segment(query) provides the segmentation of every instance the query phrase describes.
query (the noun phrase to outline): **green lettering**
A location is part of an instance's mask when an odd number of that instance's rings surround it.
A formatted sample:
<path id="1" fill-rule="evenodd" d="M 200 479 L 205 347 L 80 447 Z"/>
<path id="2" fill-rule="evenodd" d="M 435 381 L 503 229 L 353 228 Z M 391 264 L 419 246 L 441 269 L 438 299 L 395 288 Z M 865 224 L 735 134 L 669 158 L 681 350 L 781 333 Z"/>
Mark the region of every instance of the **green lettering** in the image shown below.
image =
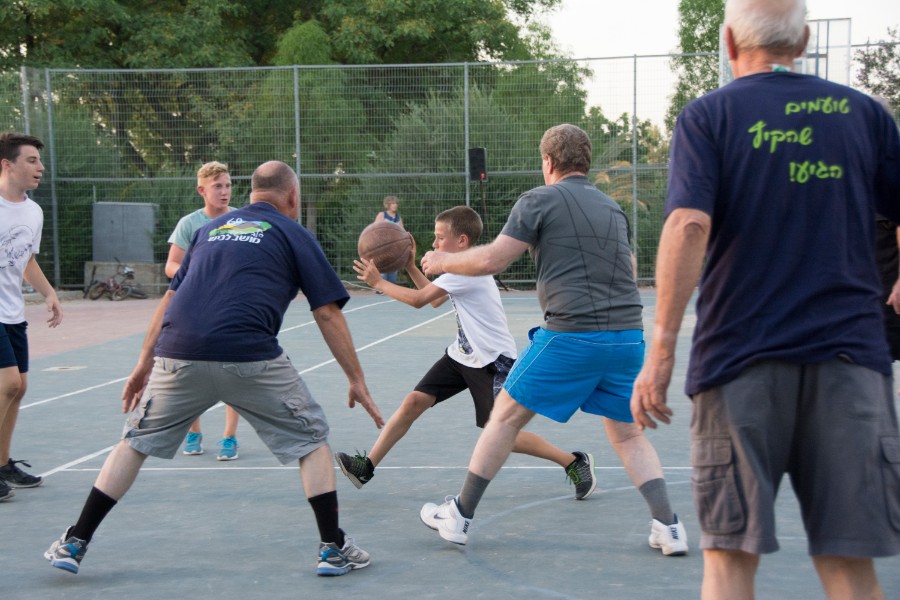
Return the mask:
<path id="1" fill-rule="evenodd" d="M 785 107 L 785 114 L 788 115 L 798 113 L 802 110 L 802 106 L 795 102 L 788 102 Z"/>
<path id="2" fill-rule="evenodd" d="M 805 146 L 812 144 L 812 134 L 813 132 L 812 127 L 808 126 L 801 129 L 799 143 Z"/>
<path id="3" fill-rule="evenodd" d="M 753 140 L 753 145 L 754 149 L 760 149 L 763 139 L 763 131 L 766 125 L 764 121 L 760 120 L 753 126 L 747 131 L 755 134 Z"/>
<path id="4" fill-rule="evenodd" d="M 770 143 L 770 153 L 774 154 L 776 150 L 778 143 L 785 140 L 785 133 L 780 130 L 774 130 L 768 133 L 767 133 Z"/>

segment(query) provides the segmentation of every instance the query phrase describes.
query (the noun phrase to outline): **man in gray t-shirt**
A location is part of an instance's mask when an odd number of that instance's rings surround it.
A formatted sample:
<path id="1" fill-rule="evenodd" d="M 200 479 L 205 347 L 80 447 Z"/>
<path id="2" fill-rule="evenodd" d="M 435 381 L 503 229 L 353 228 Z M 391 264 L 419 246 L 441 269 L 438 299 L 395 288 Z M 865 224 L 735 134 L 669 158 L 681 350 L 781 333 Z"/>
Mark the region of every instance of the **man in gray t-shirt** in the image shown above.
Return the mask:
<path id="1" fill-rule="evenodd" d="M 628 221 L 618 204 L 595 187 L 585 175 L 572 174 L 552 185 L 541 186 L 523 194 L 515 204 L 501 234 L 518 240 L 528 245 L 536 266 L 538 299 L 544 312 L 545 328 L 560 332 L 617 331 L 642 328 L 642 305 L 634 278 Z"/>
<path id="2" fill-rule="evenodd" d="M 427 252 L 421 262 L 426 274 L 486 275 L 499 273 L 528 249 L 535 261 L 539 301 L 544 314 L 544 324 L 529 331 L 531 342 L 512 368 L 471 457 L 468 473 L 460 494 L 441 505 L 429 503 L 422 507 L 419 518 L 448 541 L 466 544 L 469 525 L 483 493 L 512 451 L 517 434 L 536 413 L 564 423 L 578 410 L 603 417 L 607 437 L 650 508 L 652 523 L 649 544 L 667 555 L 685 554 L 688 549 L 684 527 L 672 510 L 658 454 L 631 417 L 630 400 L 634 379 L 643 364 L 644 349 L 641 302 L 634 275 L 634 260 L 630 249 L 627 218 L 617 204 L 593 185 L 587 177 L 593 149 L 586 133 L 574 125 L 564 124 L 550 128 L 540 141 L 544 185 L 525 193 L 518 199 L 500 235 L 490 244 L 455 253 Z"/>

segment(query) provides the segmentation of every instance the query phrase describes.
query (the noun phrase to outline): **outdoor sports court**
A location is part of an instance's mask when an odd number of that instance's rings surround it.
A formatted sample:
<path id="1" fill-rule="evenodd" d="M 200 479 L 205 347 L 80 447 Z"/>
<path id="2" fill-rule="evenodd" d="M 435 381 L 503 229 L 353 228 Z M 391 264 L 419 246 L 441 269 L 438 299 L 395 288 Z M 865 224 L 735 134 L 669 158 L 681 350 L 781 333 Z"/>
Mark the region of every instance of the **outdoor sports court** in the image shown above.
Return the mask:
<path id="1" fill-rule="evenodd" d="M 221 404 L 202 417 L 205 455 L 148 460 L 134 486 L 98 529 L 77 576 L 51 567 L 41 554 L 76 518 L 108 451 L 117 442 L 124 422 L 119 395 L 136 359 L 155 300 L 64 302 L 64 322 L 57 330 L 46 329 L 43 303 L 27 306 L 31 355 L 29 383 L 13 442 L 13 458 L 28 460 L 46 480 L 40 488 L 16 490 L 16 498 L 1 504 L 4 570 L 1 596 L 4 600 L 212 598 L 534 598 L 699 599 L 702 562 L 690 490 L 689 403 L 682 392 L 694 314 L 686 316 L 669 402 L 675 413 L 673 424 L 648 433 L 662 459 L 673 506 L 686 527 L 692 551 L 685 557 L 667 557 L 647 546 L 650 518 L 644 501 L 631 484 L 607 442 L 598 419 L 580 413 L 564 426 L 537 416 L 529 427 L 563 449 L 591 451 L 597 463 L 598 490 L 585 501 L 576 501 L 561 468 L 535 458 L 513 455 L 489 488 L 477 512 L 467 546 L 450 545 L 418 520 L 421 505 L 458 492 L 477 436 L 471 399 L 464 393 L 426 412 L 377 469 L 375 478 L 359 491 L 337 470 L 342 527 L 373 557 L 370 567 L 335 578 L 316 577 L 318 537 L 313 515 L 302 493 L 296 465 L 282 468 L 243 419 L 238 428 L 240 459 L 229 463 L 214 459 L 225 416 Z M 386 419 L 454 337 L 455 323 L 450 307 L 415 309 L 370 292 L 356 292 L 344 310 L 373 396 Z M 291 304 L 279 340 L 330 418 L 332 451 L 367 450 L 379 434 L 365 411 L 346 407 L 346 380 L 321 339 L 304 298 Z M 806 549 L 806 540 L 788 480 L 782 485 L 778 517 L 780 552 L 763 557 L 757 581 L 757 599 L 824 598 Z M 501 292 L 511 329 L 522 349 L 528 329 L 542 320 L 534 292 Z M 875 561 L 886 598 L 900 598 L 900 556 Z M 655 298 L 652 290 L 643 290 L 645 331 L 651 335 Z"/>

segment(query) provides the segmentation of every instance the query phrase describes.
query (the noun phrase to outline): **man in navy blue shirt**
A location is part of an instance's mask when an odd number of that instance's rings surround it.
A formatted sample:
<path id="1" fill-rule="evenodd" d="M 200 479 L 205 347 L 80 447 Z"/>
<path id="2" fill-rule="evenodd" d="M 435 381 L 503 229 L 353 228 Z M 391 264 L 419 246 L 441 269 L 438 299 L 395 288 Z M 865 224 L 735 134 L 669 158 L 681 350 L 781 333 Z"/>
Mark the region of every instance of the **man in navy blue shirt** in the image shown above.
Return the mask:
<path id="1" fill-rule="evenodd" d="M 635 383 L 631 406 L 635 420 L 644 427 L 671 420 L 666 398 L 681 319 L 702 269 L 686 391 L 693 401 L 691 428 L 694 497 L 704 554 L 703 599 L 750 599 L 761 554 L 777 551 L 774 506 L 780 482 L 787 473 L 799 502 L 813 561 L 828 598 L 882 598 L 872 557 L 900 554 L 900 436 L 892 391 L 890 360 L 883 327 L 881 290 L 874 253 L 875 212 L 900 223 L 900 138 L 891 117 L 874 99 L 853 89 L 792 71 L 794 59 L 803 53 L 808 37 L 804 0 L 727 0 L 724 37 L 736 80 L 686 106 L 673 133 L 665 223 L 658 252 L 656 321 L 647 360 Z"/>
<path id="2" fill-rule="evenodd" d="M 54 567 L 77 573 L 88 544 L 101 521 L 132 485 L 147 455 L 172 459 L 192 421 L 220 399 L 235 408 L 252 426 L 282 464 L 298 460 L 304 491 L 314 512 L 320 534 L 318 575 L 334 576 L 368 566 L 370 556 L 339 528 L 335 476 L 327 437 L 329 430 L 324 413 L 277 342 L 277 334 L 289 304 L 302 290 L 325 341 L 349 380 L 349 405 L 361 404 L 380 428 L 385 423 L 371 398 L 341 308 L 350 298 L 313 236 L 298 223 L 299 182 L 289 165 L 274 161 L 262 165 L 252 174 L 250 205 L 215 219 L 195 233 L 180 268 L 152 318 L 139 360 L 123 390 L 123 411 L 129 413 L 122 439 L 106 460 L 78 520 L 44 554 Z"/>

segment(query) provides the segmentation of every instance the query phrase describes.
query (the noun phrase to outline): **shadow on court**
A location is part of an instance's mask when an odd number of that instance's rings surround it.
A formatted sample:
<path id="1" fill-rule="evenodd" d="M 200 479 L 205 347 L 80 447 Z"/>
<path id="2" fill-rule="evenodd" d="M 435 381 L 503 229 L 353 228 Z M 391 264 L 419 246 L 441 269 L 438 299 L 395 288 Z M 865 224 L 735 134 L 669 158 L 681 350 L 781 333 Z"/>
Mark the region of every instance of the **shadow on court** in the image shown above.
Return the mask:
<path id="1" fill-rule="evenodd" d="M 0 505 L 4 538 L 3 599 L 210 598 L 587 598 L 680 600 L 699 597 L 702 562 L 690 489 L 689 450 L 689 403 L 682 393 L 693 316 L 685 318 L 670 401 L 675 413 L 673 424 L 648 433 L 662 458 L 673 506 L 686 525 L 692 552 L 686 557 L 666 557 L 648 547 L 649 515 L 640 494 L 633 488 L 605 438 L 599 420 L 579 413 L 565 426 L 537 417 L 529 427 L 562 448 L 594 453 L 599 489 L 587 501 L 576 501 L 560 467 L 514 454 L 484 495 L 466 546 L 450 545 L 418 520 L 420 505 L 458 492 L 477 433 L 471 399 L 463 394 L 425 413 L 377 470 L 375 478 L 360 491 L 337 471 L 342 526 L 373 558 L 369 568 L 333 579 L 315 576 L 318 537 L 313 515 L 302 493 L 296 466 L 281 467 L 242 419 L 239 426 L 240 458 L 230 464 L 215 461 L 216 444 L 224 422 L 224 409 L 216 407 L 203 417 L 205 455 L 148 460 L 135 485 L 99 528 L 77 576 L 50 567 L 41 554 L 75 519 L 109 449 L 117 442 L 124 422 L 119 393 L 135 362 L 155 301 L 92 302 L 65 302 L 65 320 L 58 330 L 46 330 L 42 305 L 27 307 L 32 355 L 30 380 L 13 443 L 14 458 L 27 459 L 46 480 L 40 488 L 16 491 L 16 498 Z M 389 416 L 454 336 L 455 321 L 447 308 L 416 310 L 373 294 L 358 293 L 344 309 L 371 389 L 385 417 Z M 347 409 L 345 379 L 321 339 L 303 298 L 291 305 L 279 340 L 330 418 L 332 451 L 368 450 L 378 433 L 365 411 Z M 778 517 L 780 552 L 763 557 L 757 584 L 758 599 L 822 598 L 789 482 L 783 482 Z M 534 293 L 504 292 L 501 296 L 521 350 L 529 328 L 541 320 Z M 886 598 L 900 598 L 900 557 L 876 561 Z M 655 296 L 645 289 L 645 329 L 651 333 Z"/>

